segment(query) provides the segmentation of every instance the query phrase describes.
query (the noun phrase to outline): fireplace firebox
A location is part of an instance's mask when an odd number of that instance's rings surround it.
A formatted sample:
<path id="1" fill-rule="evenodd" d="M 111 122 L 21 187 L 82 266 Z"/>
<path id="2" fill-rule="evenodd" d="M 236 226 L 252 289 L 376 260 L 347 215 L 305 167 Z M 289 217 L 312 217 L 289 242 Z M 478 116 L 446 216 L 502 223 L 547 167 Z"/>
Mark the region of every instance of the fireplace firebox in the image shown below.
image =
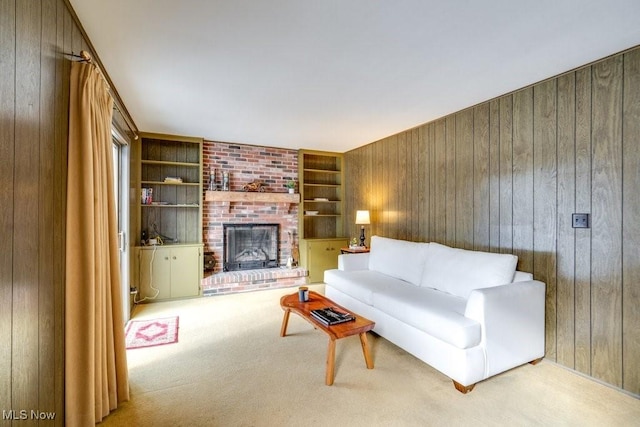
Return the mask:
<path id="1" fill-rule="evenodd" d="M 223 224 L 223 271 L 232 271 L 253 269 L 272 268 L 278 267 L 279 224 Z"/>

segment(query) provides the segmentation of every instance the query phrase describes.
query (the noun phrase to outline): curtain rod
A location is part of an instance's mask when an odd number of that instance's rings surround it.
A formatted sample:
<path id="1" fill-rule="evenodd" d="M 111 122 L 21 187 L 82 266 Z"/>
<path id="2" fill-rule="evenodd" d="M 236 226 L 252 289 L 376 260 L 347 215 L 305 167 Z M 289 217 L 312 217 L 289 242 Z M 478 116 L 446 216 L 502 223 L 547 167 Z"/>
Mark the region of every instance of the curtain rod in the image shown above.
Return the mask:
<path id="1" fill-rule="evenodd" d="M 79 62 L 83 62 L 94 65 L 98 70 L 107 84 L 110 91 L 112 86 L 109 82 L 104 73 L 99 65 L 94 63 L 90 54 L 86 51 L 82 50 L 79 55 L 73 52 L 64 55 L 74 58 Z M 133 134 L 136 141 L 139 137 L 136 125 L 132 123 L 131 124 L 127 114 L 124 114 L 121 107 L 121 103 L 119 100 L 119 96 L 113 96 L 114 100 L 114 107 L 120 114 L 123 118 L 126 124 L 129 129 Z"/>

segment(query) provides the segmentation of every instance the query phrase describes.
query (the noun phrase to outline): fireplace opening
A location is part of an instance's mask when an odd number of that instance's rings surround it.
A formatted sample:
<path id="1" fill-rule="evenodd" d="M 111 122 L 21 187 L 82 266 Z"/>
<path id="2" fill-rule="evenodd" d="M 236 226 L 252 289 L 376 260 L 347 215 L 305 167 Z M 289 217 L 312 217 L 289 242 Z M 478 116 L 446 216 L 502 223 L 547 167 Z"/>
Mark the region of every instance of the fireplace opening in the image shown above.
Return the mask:
<path id="1" fill-rule="evenodd" d="M 267 268 L 273 268 L 278 267 L 279 224 L 223 224 L 223 271 L 230 271 Z"/>

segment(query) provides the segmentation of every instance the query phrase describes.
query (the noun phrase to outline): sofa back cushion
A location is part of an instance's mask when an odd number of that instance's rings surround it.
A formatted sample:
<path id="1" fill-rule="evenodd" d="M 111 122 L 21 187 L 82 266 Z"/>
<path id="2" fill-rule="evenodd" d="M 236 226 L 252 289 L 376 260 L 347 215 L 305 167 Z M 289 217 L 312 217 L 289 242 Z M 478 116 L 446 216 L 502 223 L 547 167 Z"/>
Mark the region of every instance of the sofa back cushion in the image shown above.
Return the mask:
<path id="1" fill-rule="evenodd" d="M 427 253 L 428 243 L 422 243 L 399 240 L 377 236 L 372 236 L 370 245 L 369 264 L 369 270 L 377 271 L 392 277 L 400 279 L 418 286 L 421 282 L 423 269 L 425 264 Z"/>
<path id="2" fill-rule="evenodd" d="M 473 289 L 492 287 L 512 283 L 514 277 L 517 261 L 517 256 L 508 254 L 501 254 L 453 248 L 436 243 L 430 243 L 420 286 L 437 289 L 466 299 Z"/>

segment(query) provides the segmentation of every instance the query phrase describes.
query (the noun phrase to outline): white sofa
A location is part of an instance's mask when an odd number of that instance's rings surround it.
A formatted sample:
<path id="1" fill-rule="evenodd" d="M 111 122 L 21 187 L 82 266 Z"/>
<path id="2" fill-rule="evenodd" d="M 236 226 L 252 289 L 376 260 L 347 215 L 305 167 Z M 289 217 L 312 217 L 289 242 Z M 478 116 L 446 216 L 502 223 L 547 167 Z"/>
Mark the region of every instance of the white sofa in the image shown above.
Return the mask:
<path id="1" fill-rule="evenodd" d="M 545 284 L 532 278 L 532 274 L 516 271 L 517 257 L 509 254 L 500 254 L 451 248 L 437 243 L 420 243 L 372 236 L 369 253 L 339 255 L 339 269 L 326 270 L 324 276 L 326 296 L 335 302 L 376 322 L 374 332 L 397 345 L 451 378 L 456 388 L 463 393 L 470 391 L 477 382 L 525 363 L 535 363 L 544 357 L 545 337 Z"/>

